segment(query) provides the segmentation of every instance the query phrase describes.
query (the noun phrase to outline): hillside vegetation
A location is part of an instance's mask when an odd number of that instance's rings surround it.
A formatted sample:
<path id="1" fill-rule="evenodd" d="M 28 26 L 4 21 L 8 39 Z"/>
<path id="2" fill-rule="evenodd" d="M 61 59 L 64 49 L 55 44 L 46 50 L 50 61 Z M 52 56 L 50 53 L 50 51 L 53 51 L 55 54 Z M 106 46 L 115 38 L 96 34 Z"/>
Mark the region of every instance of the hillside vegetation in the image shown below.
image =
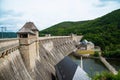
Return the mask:
<path id="1" fill-rule="evenodd" d="M 99 74 L 97 74 L 91 79 L 94 80 L 120 80 L 120 72 L 119 70 L 117 75 L 115 75 L 113 74 L 109 72 L 110 73 L 106 72 L 103 72 Z"/>
<path id="2" fill-rule="evenodd" d="M 96 19 L 92 20 L 85 21 L 71 22 L 67 21 L 69 22 L 63 22 L 50 27 L 42 31 L 40 31 L 40 36 L 42 36 L 46 34 L 57 35 L 70 35 L 72 33 L 79 35 L 84 35 L 83 39 L 86 39 L 92 41 L 96 45 L 101 47 L 103 51 L 104 56 L 111 57 L 111 56 L 114 57 L 120 57 L 120 9 L 119 9 L 117 10 L 116 10 L 110 13 Z"/>
<path id="3" fill-rule="evenodd" d="M 17 38 L 17 34 L 14 32 L 0 32 L 0 39 L 3 38 Z"/>

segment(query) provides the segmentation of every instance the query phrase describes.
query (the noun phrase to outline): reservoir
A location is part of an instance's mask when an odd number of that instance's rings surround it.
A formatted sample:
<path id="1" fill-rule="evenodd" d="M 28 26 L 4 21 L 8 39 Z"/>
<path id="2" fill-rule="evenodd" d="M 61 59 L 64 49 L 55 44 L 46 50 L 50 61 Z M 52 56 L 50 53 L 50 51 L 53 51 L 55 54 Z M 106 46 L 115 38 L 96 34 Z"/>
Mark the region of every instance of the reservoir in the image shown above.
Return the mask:
<path id="1" fill-rule="evenodd" d="M 89 76 L 91 77 L 98 73 L 100 73 L 104 71 L 108 71 L 109 73 L 109 71 L 99 59 L 93 58 L 88 58 L 84 57 L 86 58 L 82 58 L 83 66 L 83 70 L 88 73 Z M 118 71 L 119 71 L 120 67 L 120 60 L 118 59 L 105 59 Z M 80 58 L 76 58 L 76 57 L 70 55 L 70 57 L 74 62 L 80 66 L 81 62 Z"/>
<path id="2" fill-rule="evenodd" d="M 108 71 L 108 70 L 104 65 L 99 59 L 89 58 L 83 58 L 83 70 L 88 73 L 89 76 L 91 77 L 95 75 L 97 73 L 101 73 L 103 71 Z M 80 65 L 81 64 L 81 60 L 72 56 L 69 57 L 77 64 Z"/>

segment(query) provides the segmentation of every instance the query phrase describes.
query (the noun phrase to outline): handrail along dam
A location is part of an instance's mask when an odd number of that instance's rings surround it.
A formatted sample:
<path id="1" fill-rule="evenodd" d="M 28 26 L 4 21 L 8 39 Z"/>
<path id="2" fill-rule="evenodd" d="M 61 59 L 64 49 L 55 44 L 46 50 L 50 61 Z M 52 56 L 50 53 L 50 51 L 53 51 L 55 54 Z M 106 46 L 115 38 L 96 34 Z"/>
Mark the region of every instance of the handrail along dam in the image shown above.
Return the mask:
<path id="1" fill-rule="evenodd" d="M 38 30 L 35 25 L 31 22 L 27 22 L 17 33 L 18 34 L 18 38 L 10 39 L 1 39 L 0 42 L 0 80 L 52 80 L 52 77 L 56 75 L 54 66 L 61 61 L 64 57 L 68 55 L 76 49 L 75 45 L 81 40 L 82 36 L 70 35 L 72 36 L 58 36 L 42 37 L 38 37 Z"/>

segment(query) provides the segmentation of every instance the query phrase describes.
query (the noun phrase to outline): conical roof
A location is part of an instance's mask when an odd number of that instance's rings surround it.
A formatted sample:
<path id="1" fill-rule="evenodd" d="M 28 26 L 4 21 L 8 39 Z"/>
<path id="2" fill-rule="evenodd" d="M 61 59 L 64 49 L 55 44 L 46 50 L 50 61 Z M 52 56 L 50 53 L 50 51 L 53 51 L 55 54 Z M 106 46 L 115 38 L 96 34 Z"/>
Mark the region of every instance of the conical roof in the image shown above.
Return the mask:
<path id="1" fill-rule="evenodd" d="M 28 22 L 16 33 L 30 33 L 35 34 L 33 31 L 37 30 L 38 31 L 37 27 L 35 26 L 33 22 Z"/>

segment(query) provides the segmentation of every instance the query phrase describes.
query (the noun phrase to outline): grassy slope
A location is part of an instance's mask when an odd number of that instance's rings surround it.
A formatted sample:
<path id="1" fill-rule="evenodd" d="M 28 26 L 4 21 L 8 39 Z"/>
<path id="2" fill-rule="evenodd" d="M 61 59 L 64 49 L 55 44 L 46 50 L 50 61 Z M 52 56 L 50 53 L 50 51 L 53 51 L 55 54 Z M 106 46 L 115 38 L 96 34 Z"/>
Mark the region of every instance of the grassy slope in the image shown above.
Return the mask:
<path id="1" fill-rule="evenodd" d="M 83 40 L 84 38 L 92 41 L 94 42 L 94 43 L 102 48 L 103 51 L 104 49 L 105 54 L 108 54 L 108 50 L 109 52 L 112 51 L 118 51 L 116 52 L 110 52 L 113 53 L 119 53 L 120 51 L 120 24 L 120 9 L 119 9 L 117 10 L 116 10 L 99 18 L 92 20 L 87 21 L 71 22 L 63 22 L 55 25 L 44 30 L 40 32 L 41 35 L 48 34 L 48 33 L 54 35 L 69 35 L 70 33 L 74 33 L 80 35 L 80 34 L 84 35 Z M 119 56 L 120 56 L 120 55 L 116 55 Z"/>

